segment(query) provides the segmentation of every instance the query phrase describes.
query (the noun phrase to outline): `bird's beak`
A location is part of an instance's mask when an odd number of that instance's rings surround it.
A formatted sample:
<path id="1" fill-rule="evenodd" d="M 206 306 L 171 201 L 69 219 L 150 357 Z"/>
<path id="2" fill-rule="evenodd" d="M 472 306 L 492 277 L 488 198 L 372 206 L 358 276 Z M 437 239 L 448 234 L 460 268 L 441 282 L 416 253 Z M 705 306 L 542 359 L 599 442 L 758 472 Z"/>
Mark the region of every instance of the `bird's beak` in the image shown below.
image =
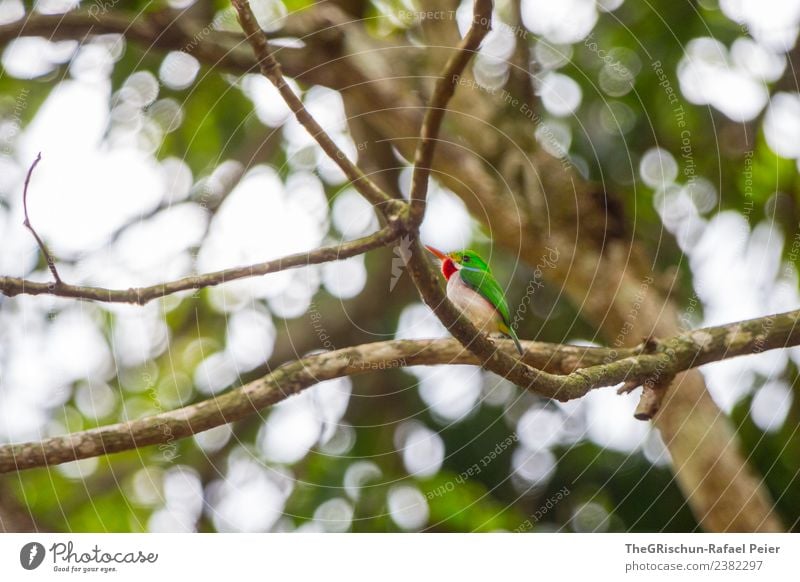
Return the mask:
<path id="1" fill-rule="evenodd" d="M 448 258 L 444 253 L 433 247 L 426 245 L 425 244 L 425 248 L 434 255 L 441 260 L 444 260 Z"/>

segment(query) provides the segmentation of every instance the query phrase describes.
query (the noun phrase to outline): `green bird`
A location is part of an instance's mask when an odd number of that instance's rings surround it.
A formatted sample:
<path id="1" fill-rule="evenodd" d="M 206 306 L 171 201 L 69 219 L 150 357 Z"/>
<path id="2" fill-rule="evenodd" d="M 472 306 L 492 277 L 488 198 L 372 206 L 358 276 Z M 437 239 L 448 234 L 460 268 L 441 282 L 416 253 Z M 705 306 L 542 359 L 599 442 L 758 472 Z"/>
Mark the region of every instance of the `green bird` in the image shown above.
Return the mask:
<path id="1" fill-rule="evenodd" d="M 502 289 L 494 277 L 489 266 L 481 256 L 472 250 L 456 251 L 446 254 L 433 247 L 425 245 L 427 249 L 441 261 L 441 271 L 447 282 L 447 297 L 460 311 L 482 331 L 486 333 L 498 332 L 513 339 L 519 353 L 523 355 L 523 350 L 515 331 L 510 324 L 509 308 Z"/>

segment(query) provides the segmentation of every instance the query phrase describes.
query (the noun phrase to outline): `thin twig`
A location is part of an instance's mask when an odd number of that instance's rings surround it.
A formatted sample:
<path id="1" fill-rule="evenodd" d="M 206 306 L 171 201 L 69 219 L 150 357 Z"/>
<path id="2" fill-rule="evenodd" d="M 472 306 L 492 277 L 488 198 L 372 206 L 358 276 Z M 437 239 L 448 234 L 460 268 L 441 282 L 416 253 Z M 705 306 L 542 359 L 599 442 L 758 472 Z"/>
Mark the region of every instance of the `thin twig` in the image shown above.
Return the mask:
<path id="1" fill-rule="evenodd" d="M 425 365 L 482 364 L 484 360 L 465 350 L 456 339 L 396 340 L 372 343 L 314 355 L 285 364 L 263 378 L 215 397 L 172 411 L 131 421 L 45 439 L 41 441 L 0 445 L 0 473 L 68 462 L 173 441 L 225 424 L 240 420 L 324 380 L 390 368 Z M 792 312 L 694 331 L 659 341 L 653 353 L 643 353 L 637 348 L 615 351 L 611 349 L 560 345 L 525 341 L 525 363 L 562 373 L 561 382 L 582 386 L 570 398 L 578 398 L 593 389 L 635 379 L 641 382 L 665 380 L 675 374 L 710 362 L 800 344 L 800 310 Z M 509 340 L 498 341 L 498 353 L 511 354 L 515 349 Z M 612 356 L 622 359 L 605 363 Z"/>
<path id="2" fill-rule="evenodd" d="M 49 295 L 111 303 L 127 303 L 143 305 L 155 299 L 179 292 L 204 288 L 218 285 L 236 280 L 260 276 L 292 268 L 349 258 L 389 244 L 398 238 L 402 232 L 395 222 L 368 236 L 340 244 L 323 247 L 317 249 L 247 266 L 231 268 L 209 273 L 187 277 L 147 287 L 133 288 L 117 290 L 98 287 L 82 286 L 59 283 L 55 287 L 51 284 L 10 277 L 0 277 L 0 293 L 9 296 L 22 294 L 37 295 Z"/>
<path id="3" fill-rule="evenodd" d="M 41 160 L 41 153 L 38 153 L 36 158 L 31 165 L 27 173 L 24 185 L 23 194 L 24 226 L 31 232 L 37 243 L 55 280 L 55 288 L 64 285 L 58 272 L 53 258 L 45 244 L 31 224 L 29 217 L 27 201 L 29 184 L 33 171 Z"/>
<path id="4" fill-rule="evenodd" d="M 435 85 L 435 89 L 421 126 L 420 140 L 415 153 L 410 199 L 411 203 L 411 218 L 414 225 L 419 226 L 424 216 L 426 199 L 430 174 L 439 131 L 450 100 L 454 94 L 464 70 L 486 36 L 491 31 L 492 13 L 492 0 L 475 0 L 473 12 L 473 20 L 467 33 L 456 49 L 456 53 L 450 58 Z"/>
<path id="5" fill-rule="evenodd" d="M 332 161 L 336 163 L 356 189 L 369 201 L 384 212 L 396 205 L 397 201 L 383 191 L 353 163 L 331 138 L 308 111 L 302 102 L 285 80 L 280 65 L 272 54 L 265 34 L 259 26 L 247 0 L 232 0 L 233 5 L 237 11 L 242 28 L 256 56 L 261 73 L 275 86 L 298 121 L 318 143 Z"/>

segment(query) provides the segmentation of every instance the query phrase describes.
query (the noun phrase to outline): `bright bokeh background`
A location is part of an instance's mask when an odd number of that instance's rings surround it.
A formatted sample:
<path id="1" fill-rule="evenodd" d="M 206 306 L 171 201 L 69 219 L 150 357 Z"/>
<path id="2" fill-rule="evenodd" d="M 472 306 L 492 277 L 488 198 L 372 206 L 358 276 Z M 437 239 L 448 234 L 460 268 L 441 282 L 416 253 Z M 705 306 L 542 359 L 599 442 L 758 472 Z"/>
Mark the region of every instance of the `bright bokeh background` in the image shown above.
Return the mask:
<path id="1" fill-rule="evenodd" d="M 656 431 L 631 417 L 638 395 L 618 396 L 609 388 L 564 405 L 545 402 L 473 366 L 420 367 L 322 383 L 272 408 L 243 429 L 223 426 L 181 443 L 176 460 L 152 450 L 59 466 L 19 476 L 19 495 L 35 512 L 65 506 L 61 529 L 216 531 L 476 530 L 513 528 L 564 484 L 577 493 L 535 527 L 596 532 L 653 526 L 619 516 L 623 503 L 604 491 L 617 482 L 669 486 L 676 528 L 692 522 L 668 473 L 670 459 Z M 33 238 L 22 226 L 22 182 L 37 151 L 44 156 L 30 184 L 30 217 L 68 282 L 119 288 L 153 284 L 191 274 L 258 262 L 369 234 L 379 226 L 375 214 L 296 121 L 266 80 L 256 75 L 221 75 L 184 53 L 136 47 L 109 34 L 80 43 L 27 36 L 8 42 L 1 54 L 0 142 L 0 274 L 45 281 L 49 276 Z M 519 11 L 527 34 L 511 34 L 511 2 L 496 2 L 496 25 L 472 67 L 476 80 L 486 88 L 505 86 L 516 43 L 527 42 L 537 69 L 532 81 L 544 117 L 534 136 L 551 154 L 569 153 L 578 169 L 629 193 L 637 222 L 662 226 L 677 243 L 657 256 L 660 264 L 683 272 L 686 326 L 714 325 L 799 307 L 797 257 L 786 256 L 795 233 L 775 218 L 788 200 L 795 201 L 800 141 L 800 94 L 783 84 L 800 27 L 800 0 L 705 0 L 680 7 L 694 26 L 672 30 L 676 9 L 663 4 L 666 20 L 657 26 L 623 0 L 522 0 Z M 185 293 L 140 307 L 107 305 L 45 297 L 0 297 L 0 442 L 31 440 L 152 414 L 221 393 L 267 363 L 280 364 L 295 352 L 346 347 L 321 338 L 387 339 L 445 337 L 444 329 L 408 287 L 389 293 L 389 252 L 230 283 L 193 297 Z M 762 439 L 782 433 L 797 411 L 793 381 L 800 352 L 790 348 L 704 367 L 710 393 L 723 411 Z M 447 250 L 491 243 L 459 198 L 438 184 L 432 184 L 422 241 Z M 293 84 L 309 110 L 347 153 L 357 155 L 341 95 L 329 88 Z M 541 323 L 542 307 L 525 324 L 526 337 L 574 343 L 603 342 L 588 326 L 573 328 L 573 308 L 560 299 L 553 324 Z M 688 158 L 670 109 L 648 104 L 666 98 L 652 71 L 659 60 L 690 120 L 693 138 L 710 140 L 720 151 L 703 151 L 698 143 Z M 523 293 L 528 271 L 500 248 L 491 253 L 514 306 Z M 744 124 L 751 130 L 751 186 L 744 184 L 748 165 L 720 158 L 731 146 L 726 128 Z M 409 23 L 395 16 L 410 3 L 373 1 L 374 34 L 400 34 Z M 510 436 L 514 441 L 480 475 L 460 483 L 457 477 Z M 289 12 L 281 1 L 254 1 L 265 28 L 279 29 L 276 17 Z M 92 3 L 53 0 L 36 2 L 35 12 L 55 15 Z M 0 25 L 27 18 L 20 0 L 0 0 Z M 218 28 L 236 30 L 228 8 L 211 15 Z M 462 34 L 469 25 L 471 3 L 465 0 L 456 13 Z M 257 158 L 247 143 L 268 139 L 273 153 Z M 375 302 L 385 304 L 363 322 L 357 315 Z M 397 180 L 405 193 L 411 174 L 406 166 Z M 186 0 L 169 2 L 176 9 L 192 8 Z M 225 130 L 210 140 L 207 125 Z"/>

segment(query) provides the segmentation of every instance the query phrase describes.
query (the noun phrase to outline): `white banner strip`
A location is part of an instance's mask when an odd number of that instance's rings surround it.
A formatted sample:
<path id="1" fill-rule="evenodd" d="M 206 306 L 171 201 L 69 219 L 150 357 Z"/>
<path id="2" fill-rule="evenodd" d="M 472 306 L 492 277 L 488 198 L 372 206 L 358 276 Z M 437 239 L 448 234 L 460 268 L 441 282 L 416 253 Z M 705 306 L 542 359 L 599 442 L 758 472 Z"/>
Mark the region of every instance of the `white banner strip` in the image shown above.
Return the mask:
<path id="1" fill-rule="evenodd" d="M 511 579 L 568 581 L 583 575 L 592 580 L 671 580 L 675 579 L 799 581 L 800 535 L 696 534 L 237 534 L 0 534 L 0 580 L 26 580 L 87 579 L 141 582 L 150 579 L 164 579 L 168 576 L 197 576 L 197 580 L 221 579 L 228 580 L 273 579 L 361 582 L 444 579 L 473 580 Z"/>

